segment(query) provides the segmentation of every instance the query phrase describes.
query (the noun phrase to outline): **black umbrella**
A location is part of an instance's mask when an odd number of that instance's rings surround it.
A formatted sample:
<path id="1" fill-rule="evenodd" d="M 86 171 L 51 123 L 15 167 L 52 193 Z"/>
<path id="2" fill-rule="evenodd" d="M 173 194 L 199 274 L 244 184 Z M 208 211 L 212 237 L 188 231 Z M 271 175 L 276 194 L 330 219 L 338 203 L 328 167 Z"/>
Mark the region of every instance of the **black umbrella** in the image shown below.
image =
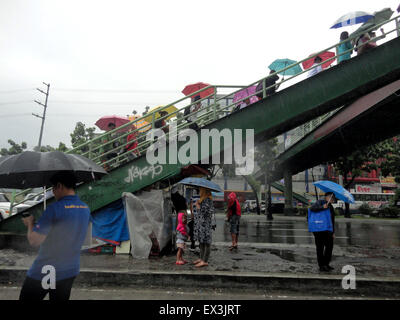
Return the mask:
<path id="1" fill-rule="evenodd" d="M 83 182 L 87 182 L 98 179 L 107 173 L 104 169 L 92 161 L 80 155 L 74 154 L 68 154 L 58 151 L 46 152 L 42 153 L 40 152 L 26 151 L 16 155 L 0 157 L 0 187 L 9 188 L 21 189 L 47 186 L 51 186 L 50 178 L 57 172 L 64 171 L 74 173 L 77 183 Z"/>

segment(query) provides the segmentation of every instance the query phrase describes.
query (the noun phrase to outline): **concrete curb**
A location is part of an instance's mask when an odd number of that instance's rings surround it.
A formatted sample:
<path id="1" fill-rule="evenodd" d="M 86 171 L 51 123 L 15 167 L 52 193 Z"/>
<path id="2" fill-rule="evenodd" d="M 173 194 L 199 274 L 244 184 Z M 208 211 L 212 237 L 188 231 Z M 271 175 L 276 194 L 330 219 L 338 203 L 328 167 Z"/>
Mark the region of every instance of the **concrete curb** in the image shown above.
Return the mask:
<path id="1" fill-rule="evenodd" d="M 187 287 L 238 290 L 264 290 L 268 292 L 285 292 L 293 294 L 305 294 L 335 296 L 353 296 L 378 297 L 396 299 L 400 298 L 400 278 L 356 278 L 356 289 L 350 289 L 346 290 L 342 288 L 342 277 L 335 275 L 318 275 L 306 274 L 298 275 L 279 273 L 244 273 L 222 272 L 201 270 L 197 271 L 168 272 L 152 271 L 132 271 L 124 270 L 114 271 L 95 269 L 82 269 L 75 281 L 76 286 L 114 287 L 118 286 L 125 287 L 148 288 L 148 287 L 171 288 Z M 0 284 L 21 286 L 26 274 L 27 269 L 19 267 L 5 267 L 0 270 Z"/>

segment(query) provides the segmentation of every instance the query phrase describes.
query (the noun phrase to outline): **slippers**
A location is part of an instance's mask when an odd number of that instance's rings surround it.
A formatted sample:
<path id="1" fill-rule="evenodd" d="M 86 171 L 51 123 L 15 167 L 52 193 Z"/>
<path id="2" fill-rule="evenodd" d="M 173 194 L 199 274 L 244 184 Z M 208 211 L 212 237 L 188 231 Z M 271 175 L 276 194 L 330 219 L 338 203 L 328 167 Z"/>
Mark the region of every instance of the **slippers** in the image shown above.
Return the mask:
<path id="1" fill-rule="evenodd" d="M 176 265 L 183 265 L 186 263 L 183 261 L 176 261 Z"/>

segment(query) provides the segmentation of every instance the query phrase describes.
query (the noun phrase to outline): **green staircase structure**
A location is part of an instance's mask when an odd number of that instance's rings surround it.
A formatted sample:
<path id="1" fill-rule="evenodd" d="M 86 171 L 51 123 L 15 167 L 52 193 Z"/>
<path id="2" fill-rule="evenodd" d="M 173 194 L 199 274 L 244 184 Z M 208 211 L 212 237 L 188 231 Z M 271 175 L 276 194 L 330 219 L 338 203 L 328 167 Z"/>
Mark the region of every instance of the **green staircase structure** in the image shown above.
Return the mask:
<path id="1" fill-rule="evenodd" d="M 235 129 L 238 138 L 244 141 L 246 132 L 254 133 L 256 141 L 274 137 L 288 131 L 351 102 L 400 78 L 400 38 L 398 37 L 377 47 L 371 51 L 329 68 L 310 78 L 298 82 L 267 97 L 265 93 L 265 85 L 262 91 L 264 98 L 238 111 L 232 112 L 237 103 L 226 105 L 223 102 L 245 87 L 242 87 L 221 97 L 217 93 L 232 86 L 210 86 L 190 95 L 199 94 L 210 87 L 214 88 L 214 94 L 203 98 L 199 102 L 212 98 L 212 104 L 198 111 L 197 123 L 203 129 L 213 130 L 211 136 L 219 138 L 219 133 L 228 130 L 233 138 Z M 100 180 L 82 184 L 77 187 L 77 193 L 83 201 L 87 203 L 93 212 L 121 198 L 122 192 L 134 192 L 160 182 L 166 186 L 175 182 L 179 177 L 182 168 L 190 164 L 196 164 L 218 153 L 225 153 L 232 145 L 232 139 L 220 139 L 220 144 L 216 152 L 209 143 L 210 139 L 196 131 L 192 140 L 197 139 L 196 149 L 191 149 L 190 154 L 194 155 L 189 163 L 177 162 L 169 162 L 165 164 L 149 164 L 146 153 L 153 140 L 144 140 L 142 135 L 136 139 L 140 156 L 131 160 L 128 157 L 129 152 L 122 153 L 112 160 L 101 162 L 104 155 L 104 147 L 121 138 L 126 139 L 128 132 L 121 136 L 104 141 L 112 132 L 98 137 L 70 151 L 82 154 L 101 164 L 110 166 L 109 174 Z M 190 97 L 185 97 L 163 107 L 180 106 L 175 113 L 177 120 L 177 132 L 182 133 L 190 124 L 183 115 L 185 108 L 192 105 Z M 26 229 L 21 220 L 21 212 L 0 222 L 0 233 L 25 233 Z M 150 120 L 148 126 L 155 129 L 158 112 L 154 112 L 114 130 L 115 132 L 123 127 L 127 128 L 144 119 Z M 166 158 L 174 154 L 173 143 L 178 151 L 188 146 L 187 141 L 177 141 L 166 146 Z M 38 204 L 26 210 L 37 217 L 42 213 L 43 205 Z M 284 80 L 283 82 L 296 80 L 296 76 Z M 174 133 L 170 132 L 167 138 L 174 138 Z M 248 88 L 258 83 L 261 79 L 249 85 Z M 334 48 L 337 44 L 320 52 Z M 107 153 L 117 151 L 110 148 Z M 299 64 L 308 59 L 309 57 L 297 63 Z M 201 148 L 202 144 L 210 147 Z M 290 69 L 292 65 L 281 70 Z M 133 131 L 139 132 L 139 128 Z"/>
<path id="2" fill-rule="evenodd" d="M 309 200 L 305 197 L 297 193 L 293 192 L 293 198 L 294 198 L 298 201 L 306 205 L 309 205 Z M 284 192 L 285 188 L 282 184 L 275 182 L 274 182 L 270 185 L 279 191 Z"/>

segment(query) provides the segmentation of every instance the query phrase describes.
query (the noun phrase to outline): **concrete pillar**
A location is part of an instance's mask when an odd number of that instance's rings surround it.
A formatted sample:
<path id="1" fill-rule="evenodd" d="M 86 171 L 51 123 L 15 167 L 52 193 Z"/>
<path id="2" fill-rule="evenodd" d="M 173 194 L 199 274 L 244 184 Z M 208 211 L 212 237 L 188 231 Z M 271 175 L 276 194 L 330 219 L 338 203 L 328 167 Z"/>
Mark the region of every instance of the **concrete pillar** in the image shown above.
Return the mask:
<path id="1" fill-rule="evenodd" d="M 284 211 L 284 215 L 294 215 L 293 204 L 293 199 L 292 180 L 292 175 L 289 169 L 285 169 L 284 174 L 284 184 L 285 188 L 284 192 L 285 202 Z"/>

